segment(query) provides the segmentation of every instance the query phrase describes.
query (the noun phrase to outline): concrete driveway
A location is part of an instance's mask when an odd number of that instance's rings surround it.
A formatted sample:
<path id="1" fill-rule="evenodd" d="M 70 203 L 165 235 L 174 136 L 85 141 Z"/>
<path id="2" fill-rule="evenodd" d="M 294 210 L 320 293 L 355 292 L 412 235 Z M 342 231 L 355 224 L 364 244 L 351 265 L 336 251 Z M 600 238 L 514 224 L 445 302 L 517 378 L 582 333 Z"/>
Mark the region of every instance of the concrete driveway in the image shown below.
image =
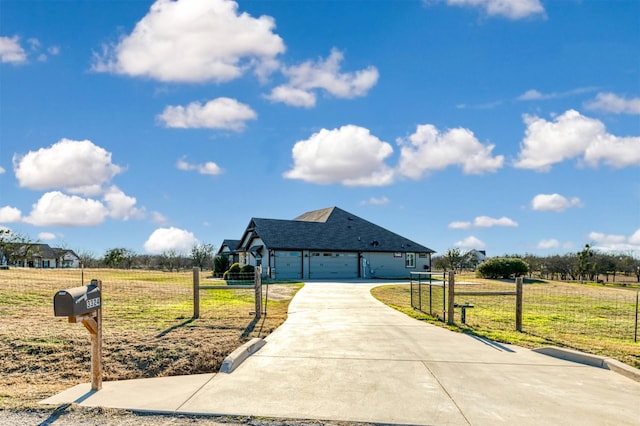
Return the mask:
<path id="1" fill-rule="evenodd" d="M 554 358 L 520 347 L 498 344 L 416 321 L 380 303 L 369 294 L 375 283 L 313 283 L 305 284 L 290 304 L 288 320 L 266 339 L 267 344 L 230 373 L 224 373 L 104 383 L 103 391 L 91 393 L 87 384 L 78 386 L 44 401 L 46 405 L 75 402 L 81 405 L 120 408 L 133 410 L 196 414 L 232 415 L 422 425 L 542 425 L 640 425 L 640 383 L 612 371 Z"/>

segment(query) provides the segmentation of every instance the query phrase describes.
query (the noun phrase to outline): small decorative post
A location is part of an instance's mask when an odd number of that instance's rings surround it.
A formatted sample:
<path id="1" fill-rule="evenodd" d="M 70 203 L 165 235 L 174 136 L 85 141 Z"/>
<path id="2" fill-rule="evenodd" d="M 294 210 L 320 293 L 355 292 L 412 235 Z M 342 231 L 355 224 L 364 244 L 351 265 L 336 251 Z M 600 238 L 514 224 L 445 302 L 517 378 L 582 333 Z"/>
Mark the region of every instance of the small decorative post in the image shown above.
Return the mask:
<path id="1" fill-rule="evenodd" d="M 523 277 L 519 276 L 521 277 L 516 277 L 516 331 L 522 332 L 522 320 L 523 298 Z"/>
<path id="2" fill-rule="evenodd" d="M 448 317 L 447 323 L 453 326 L 454 322 L 454 318 L 455 310 L 454 312 L 455 300 L 455 271 L 449 271 L 448 282 L 448 298 L 447 319 Z"/>

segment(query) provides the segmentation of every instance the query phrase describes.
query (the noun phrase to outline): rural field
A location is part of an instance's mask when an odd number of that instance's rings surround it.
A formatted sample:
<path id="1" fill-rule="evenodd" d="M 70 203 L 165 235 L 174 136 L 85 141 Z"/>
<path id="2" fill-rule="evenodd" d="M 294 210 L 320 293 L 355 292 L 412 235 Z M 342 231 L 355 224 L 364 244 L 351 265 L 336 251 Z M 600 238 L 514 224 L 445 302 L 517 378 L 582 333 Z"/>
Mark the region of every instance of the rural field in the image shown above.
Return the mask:
<path id="1" fill-rule="evenodd" d="M 0 361 L 0 409 L 37 408 L 38 401 L 77 384 L 90 382 L 90 335 L 81 324 L 69 324 L 67 319 L 53 316 L 53 296 L 59 290 L 86 284 L 93 278 L 103 280 L 103 364 L 105 381 L 138 378 L 216 372 L 227 355 L 248 339 L 267 335 L 285 320 L 289 302 L 302 284 L 276 284 L 263 286 L 263 309 L 268 313 L 257 321 L 254 315 L 254 289 L 215 290 L 200 290 L 200 318 L 193 320 L 193 272 L 184 273 L 128 270 L 52 270 L 13 268 L 0 271 L 0 352 L 4 354 Z M 208 271 L 200 276 L 200 285 L 225 284 L 207 279 Z"/>

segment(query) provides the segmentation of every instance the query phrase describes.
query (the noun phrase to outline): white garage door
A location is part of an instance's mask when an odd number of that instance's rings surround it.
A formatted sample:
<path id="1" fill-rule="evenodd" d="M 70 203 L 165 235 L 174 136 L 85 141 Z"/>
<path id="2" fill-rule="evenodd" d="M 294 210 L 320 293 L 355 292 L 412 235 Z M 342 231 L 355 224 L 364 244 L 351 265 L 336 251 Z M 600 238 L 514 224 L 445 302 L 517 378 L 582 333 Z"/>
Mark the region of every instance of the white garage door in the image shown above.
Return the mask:
<path id="1" fill-rule="evenodd" d="M 310 259 L 310 279 L 335 279 L 358 278 L 358 256 L 354 253 L 326 252 L 312 252 Z"/>
<path id="2" fill-rule="evenodd" d="M 302 279 L 302 257 L 301 252 L 297 251 L 292 252 L 284 251 L 275 251 L 275 279 Z"/>

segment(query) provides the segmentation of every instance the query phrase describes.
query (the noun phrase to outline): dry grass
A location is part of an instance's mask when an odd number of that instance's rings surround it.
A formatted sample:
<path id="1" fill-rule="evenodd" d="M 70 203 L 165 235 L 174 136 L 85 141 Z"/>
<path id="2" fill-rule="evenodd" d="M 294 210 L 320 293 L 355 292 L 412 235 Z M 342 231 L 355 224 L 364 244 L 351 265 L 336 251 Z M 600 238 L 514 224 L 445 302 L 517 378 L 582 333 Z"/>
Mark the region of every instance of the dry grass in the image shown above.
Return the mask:
<path id="1" fill-rule="evenodd" d="M 249 313 L 254 310 L 253 290 L 201 290 L 201 318 L 192 320 L 192 272 L 174 273 L 135 271 L 85 270 L 85 283 L 94 277 L 103 280 L 103 364 L 105 381 L 138 378 L 216 372 L 227 355 L 250 338 L 266 336 L 285 320 L 289 302 L 301 285 L 281 284 L 269 285 L 269 297 L 267 301 L 267 315 L 258 320 Z M 56 290 L 82 285 L 82 278 L 79 270 L 42 270 L 13 268 L 0 271 L 0 353 L 4 354 L 0 359 L 0 409 L 33 408 L 37 402 L 67 388 L 90 380 L 90 341 L 88 332 L 79 324 L 69 324 L 67 318 L 54 318 L 52 303 Z M 209 284 L 204 273 L 200 284 Z"/>

